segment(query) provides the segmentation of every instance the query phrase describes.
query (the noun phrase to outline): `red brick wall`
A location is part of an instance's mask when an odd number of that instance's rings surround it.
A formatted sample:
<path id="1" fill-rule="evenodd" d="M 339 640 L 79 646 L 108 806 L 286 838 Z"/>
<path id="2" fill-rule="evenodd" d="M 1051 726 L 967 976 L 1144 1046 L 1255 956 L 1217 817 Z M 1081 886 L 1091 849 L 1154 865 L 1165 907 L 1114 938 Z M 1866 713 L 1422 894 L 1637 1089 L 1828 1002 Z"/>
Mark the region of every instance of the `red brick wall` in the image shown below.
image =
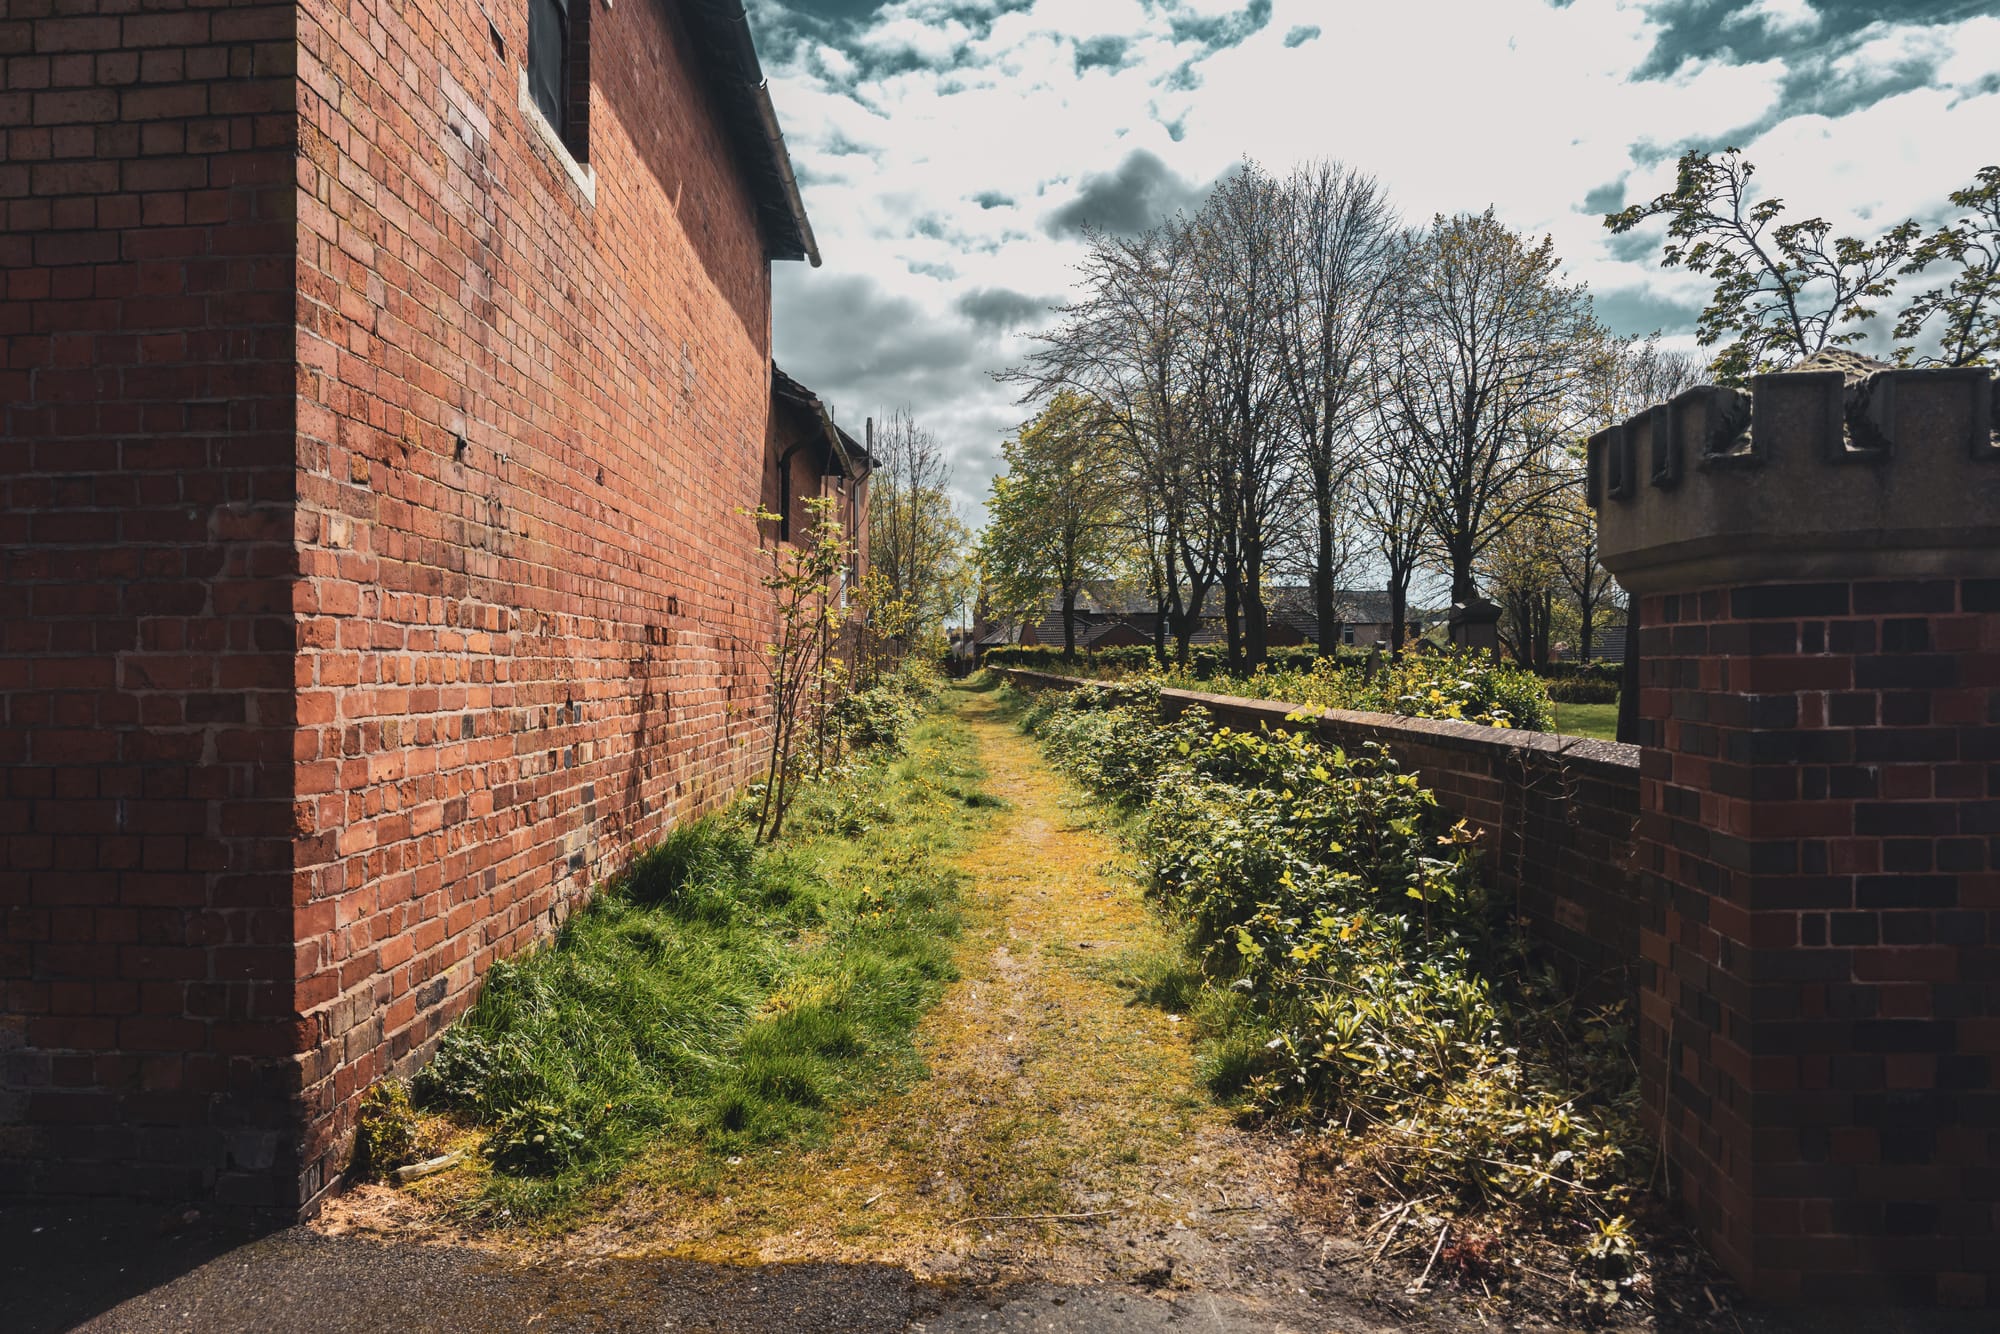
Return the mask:
<path id="1" fill-rule="evenodd" d="M 702 93 L 701 66 L 668 3 L 634 0 L 592 15 L 591 203 L 532 131 L 518 103 L 526 8 L 451 2 L 422 6 L 304 4 L 300 12 L 299 545 L 297 988 L 310 1031 L 303 1078 L 309 1136 L 298 1196 L 310 1201 L 338 1172 L 357 1094 L 386 1072 L 408 1069 L 468 999 L 489 962 L 546 934 L 588 888 L 667 824 L 722 802 L 754 768 L 768 597 L 757 585 L 755 522 L 736 511 L 758 504 L 769 406 L 769 275 L 748 195 Z"/>
<path id="2" fill-rule="evenodd" d="M 295 1049 L 291 999 L 292 344 L 293 13 L 288 6 L 10 0 L 0 21 L 0 274 L 0 493 L 0 1135 L 0 1189 L 271 1203 L 270 1182 L 295 1170 L 286 1135 L 291 1071 L 268 1058 Z"/>
<path id="3" fill-rule="evenodd" d="M 1644 940 L 1659 983 L 1646 995 L 1642 1041 L 1649 1107 L 1665 1106 L 1665 1143 L 1703 1239 L 1760 1296 L 1832 1301 L 1889 1297 L 1909 1302 L 1988 1303 L 2000 1268 L 2000 1178 L 1993 1151 L 2000 1124 L 1994 1065 L 2000 1039 L 2000 579 L 1754 586 L 1643 599 L 1643 866 L 1666 911 Z"/>

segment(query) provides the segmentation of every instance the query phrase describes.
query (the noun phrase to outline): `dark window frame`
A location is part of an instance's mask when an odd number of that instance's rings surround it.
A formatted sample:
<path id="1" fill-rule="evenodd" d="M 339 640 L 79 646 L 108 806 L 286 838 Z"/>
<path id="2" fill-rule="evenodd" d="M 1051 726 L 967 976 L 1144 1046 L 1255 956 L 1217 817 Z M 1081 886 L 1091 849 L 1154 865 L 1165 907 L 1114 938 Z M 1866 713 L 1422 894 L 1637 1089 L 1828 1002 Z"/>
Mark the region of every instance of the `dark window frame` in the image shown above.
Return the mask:
<path id="1" fill-rule="evenodd" d="M 578 164 L 589 163 L 590 36 L 592 0 L 528 0 L 527 75 L 531 99 Z"/>

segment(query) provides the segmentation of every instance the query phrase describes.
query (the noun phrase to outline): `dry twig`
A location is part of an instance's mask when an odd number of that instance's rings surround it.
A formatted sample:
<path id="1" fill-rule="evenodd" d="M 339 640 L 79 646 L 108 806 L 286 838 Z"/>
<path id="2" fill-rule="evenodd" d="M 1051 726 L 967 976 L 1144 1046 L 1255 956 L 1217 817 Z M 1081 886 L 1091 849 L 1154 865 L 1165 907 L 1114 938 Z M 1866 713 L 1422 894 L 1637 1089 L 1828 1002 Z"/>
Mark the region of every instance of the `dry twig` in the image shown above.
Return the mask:
<path id="1" fill-rule="evenodd" d="M 1080 1221 L 1115 1215 L 1115 1210 L 1100 1210 L 1081 1213 L 1061 1214 L 1016 1214 L 975 1216 L 954 1220 L 953 1225 L 960 1226 L 975 1223 L 1019 1221 L 1055 1221 L 1059 1222 Z"/>

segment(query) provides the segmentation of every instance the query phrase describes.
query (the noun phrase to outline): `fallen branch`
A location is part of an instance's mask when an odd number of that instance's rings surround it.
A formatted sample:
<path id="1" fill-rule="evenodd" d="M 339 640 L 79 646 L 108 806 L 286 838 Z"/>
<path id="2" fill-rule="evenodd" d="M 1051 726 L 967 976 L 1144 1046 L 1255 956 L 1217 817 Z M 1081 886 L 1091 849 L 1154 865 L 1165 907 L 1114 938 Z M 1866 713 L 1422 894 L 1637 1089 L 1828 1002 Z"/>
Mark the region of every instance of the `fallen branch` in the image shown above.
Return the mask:
<path id="1" fill-rule="evenodd" d="M 1449 1221 L 1441 1227 L 1437 1242 L 1423 1271 L 1411 1291 L 1420 1291 L 1424 1289 L 1430 1274 L 1440 1254 L 1449 1230 Z"/>
<path id="2" fill-rule="evenodd" d="M 425 1161 L 397 1168 L 391 1173 L 398 1184 L 405 1184 L 441 1172 L 459 1163 L 464 1156 L 462 1151 L 453 1151 Z"/>
<path id="3" fill-rule="evenodd" d="M 1403 1222 L 1414 1202 L 1403 1204 L 1382 1243 L 1377 1247 L 1371 1262 L 1380 1260 L 1399 1231 Z"/>
<path id="4" fill-rule="evenodd" d="M 1116 1215 L 1116 1210 L 1101 1210 L 1081 1213 L 1063 1214 L 1016 1214 L 973 1216 L 953 1221 L 953 1226 L 961 1226 L 973 1223 L 1019 1221 L 1054 1221 L 1058 1222 L 1081 1221 Z"/>

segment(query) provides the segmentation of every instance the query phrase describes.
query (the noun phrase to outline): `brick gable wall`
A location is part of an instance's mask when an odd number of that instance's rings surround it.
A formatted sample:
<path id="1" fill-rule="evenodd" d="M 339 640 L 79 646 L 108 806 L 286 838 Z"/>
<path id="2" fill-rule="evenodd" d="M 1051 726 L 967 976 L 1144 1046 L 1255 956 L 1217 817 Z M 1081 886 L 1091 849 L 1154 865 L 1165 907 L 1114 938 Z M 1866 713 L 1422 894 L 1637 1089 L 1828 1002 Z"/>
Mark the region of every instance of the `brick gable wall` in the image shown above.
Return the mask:
<path id="1" fill-rule="evenodd" d="M 5 210 L 0 545 L 0 1190 L 201 1199 L 285 1218 L 311 1206 L 343 1169 L 358 1094 L 383 1074 L 411 1070 L 493 960 L 545 936 L 591 887 L 671 822 L 720 804 L 752 774 L 764 725 L 760 653 L 769 615 L 755 525 L 770 406 L 768 262 L 748 191 L 674 4 L 640 0 L 593 12 L 589 170 L 566 166 L 520 105 L 526 6 L 334 4 L 192 8 L 18 0 L 0 21 L 0 210 Z"/>
<path id="2" fill-rule="evenodd" d="M 0 20 L 0 269 L 7 284 L 0 314 L 0 929 L 0 1188 L 270 1204 L 270 1182 L 296 1170 L 286 1133 L 293 1072 L 271 1059 L 298 1048 L 291 996 L 292 467 L 293 17 L 289 6 L 11 0 Z"/>
<path id="3" fill-rule="evenodd" d="M 311 1200 L 339 1171 L 358 1093 L 387 1072 L 410 1069 L 493 961 L 546 934 L 593 884 L 673 821 L 720 804 L 754 768 L 767 596 L 757 585 L 756 526 L 736 511 L 759 502 L 769 406 L 769 277 L 749 198 L 706 101 L 689 38 L 660 0 L 597 8 L 592 20 L 591 200 L 528 122 L 517 83 L 527 41 L 525 7 L 494 6 L 501 56 L 482 9 L 460 0 L 437 7 L 301 8 L 298 529 L 300 549 L 298 976 L 301 1009 L 312 1028 L 302 1076 L 309 1136 L 299 1197 Z"/>

